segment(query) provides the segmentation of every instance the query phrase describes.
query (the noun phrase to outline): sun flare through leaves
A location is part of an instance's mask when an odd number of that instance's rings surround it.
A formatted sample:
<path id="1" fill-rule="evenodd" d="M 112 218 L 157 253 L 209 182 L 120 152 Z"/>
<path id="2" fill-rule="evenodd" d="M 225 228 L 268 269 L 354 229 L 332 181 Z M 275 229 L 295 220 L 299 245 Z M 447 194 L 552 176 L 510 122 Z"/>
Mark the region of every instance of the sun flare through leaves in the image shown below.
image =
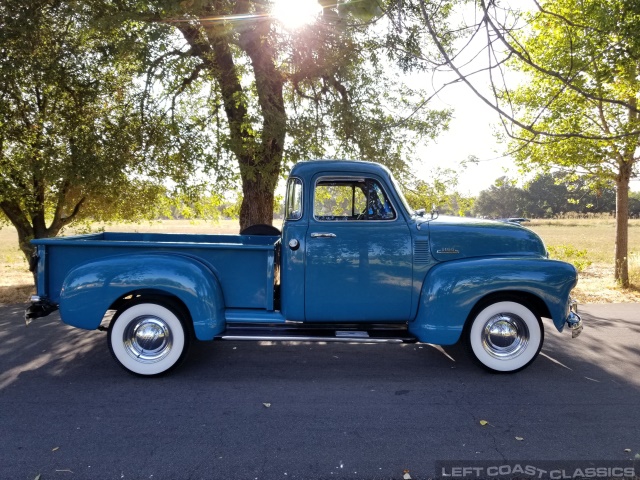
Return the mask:
<path id="1" fill-rule="evenodd" d="M 276 19 L 282 24 L 284 28 L 291 29 L 295 29 L 300 28 L 311 23 L 320 15 L 322 8 L 317 0 L 274 0 L 273 7 L 271 14 Z"/>

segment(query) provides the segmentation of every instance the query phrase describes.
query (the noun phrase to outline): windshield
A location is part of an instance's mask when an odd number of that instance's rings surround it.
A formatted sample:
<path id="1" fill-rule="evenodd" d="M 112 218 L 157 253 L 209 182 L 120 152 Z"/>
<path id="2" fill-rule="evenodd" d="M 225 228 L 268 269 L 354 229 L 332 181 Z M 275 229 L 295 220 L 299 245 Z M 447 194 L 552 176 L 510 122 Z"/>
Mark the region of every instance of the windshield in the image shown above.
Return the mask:
<path id="1" fill-rule="evenodd" d="M 404 206 L 406 210 L 410 215 L 414 215 L 415 213 L 414 209 L 411 208 L 404 195 L 402 189 L 400 185 L 392 174 L 389 174 L 390 179 L 396 191 L 399 198 Z"/>

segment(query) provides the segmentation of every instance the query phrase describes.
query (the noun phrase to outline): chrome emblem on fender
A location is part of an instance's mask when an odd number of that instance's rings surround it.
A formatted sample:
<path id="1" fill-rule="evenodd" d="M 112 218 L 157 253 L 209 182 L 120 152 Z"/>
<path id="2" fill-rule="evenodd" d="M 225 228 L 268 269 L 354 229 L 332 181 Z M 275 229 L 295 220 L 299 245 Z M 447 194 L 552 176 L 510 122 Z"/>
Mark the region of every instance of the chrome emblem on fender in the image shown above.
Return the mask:
<path id="1" fill-rule="evenodd" d="M 457 254 L 461 253 L 456 249 L 452 248 L 442 248 L 444 249 L 440 249 L 435 253 L 442 254 Z"/>

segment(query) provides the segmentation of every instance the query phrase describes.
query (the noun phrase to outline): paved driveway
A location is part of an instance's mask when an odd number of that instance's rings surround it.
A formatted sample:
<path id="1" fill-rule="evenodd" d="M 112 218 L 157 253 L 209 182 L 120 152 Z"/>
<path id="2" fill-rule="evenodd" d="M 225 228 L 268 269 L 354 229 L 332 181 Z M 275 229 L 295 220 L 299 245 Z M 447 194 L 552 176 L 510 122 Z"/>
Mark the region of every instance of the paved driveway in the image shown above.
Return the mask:
<path id="1" fill-rule="evenodd" d="M 553 331 L 549 322 L 543 355 L 525 371 L 511 375 L 491 375 L 475 366 L 460 346 L 442 348 L 425 345 L 278 344 L 243 342 L 220 342 L 196 345 L 186 363 L 171 375 L 156 379 L 133 378 L 111 360 L 106 343 L 106 333 L 82 331 L 63 326 L 56 313 L 25 328 L 22 322 L 22 306 L 0 307 L 0 479 L 154 479 L 400 479 L 407 474 L 417 480 L 434 476 L 436 460 L 491 461 L 521 460 L 526 462 L 571 460 L 623 462 L 640 452 L 640 305 L 636 304 L 584 306 L 585 331 L 579 339 Z"/>

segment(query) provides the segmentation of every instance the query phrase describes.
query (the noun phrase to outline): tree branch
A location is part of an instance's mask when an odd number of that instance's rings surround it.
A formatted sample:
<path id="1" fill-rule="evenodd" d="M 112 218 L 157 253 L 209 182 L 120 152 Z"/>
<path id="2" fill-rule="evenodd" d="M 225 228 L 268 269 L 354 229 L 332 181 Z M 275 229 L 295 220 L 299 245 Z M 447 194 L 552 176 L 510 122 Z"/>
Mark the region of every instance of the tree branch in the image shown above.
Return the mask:
<path id="1" fill-rule="evenodd" d="M 478 98 L 510 123 L 535 136 L 549 137 L 562 139 L 577 138 L 588 140 L 611 140 L 624 138 L 633 135 L 640 135 L 640 129 L 625 133 L 608 136 L 587 134 L 576 132 L 557 133 L 539 129 L 534 126 L 523 123 L 501 107 L 495 96 L 495 103 L 491 101 L 476 88 L 455 64 L 440 40 L 425 6 L 425 0 L 418 0 L 422 16 L 430 36 L 449 68 L 458 76 L 459 80 L 466 84 Z M 524 55 L 513 47 L 509 43 L 490 19 L 488 8 L 483 1 L 480 1 L 483 11 L 483 17 L 482 21 L 487 23 L 511 53 L 526 64 L 536 68 L 536 64 L 526 59 Z M 561 76 L 557 75 L 567 87 L 580 93 L 580 89 L 575 88 Z M 604 101 L 625 106 L 626 102 L 616 100 L 602 99 Z M 511 138 L 519 139 L 508 130 L 503 122 L 506 134 Z M 585 98 L 598 99 L 598 97 L 584 94 Z M 530 139 L 519 138 L 523 140 L 534 141 Z M 538 69 L 544 73 L 545 69 Z"/>
<path id="2" fill-rule="evenodd" d="M 555 78 L 572 90 L 584 97 L 594 100 L 599 100 L 606 103 L 614 104 L 629 108 L 633 108 L 636 112 L 638 110 L 627 102 L 615 99 L 602 98 L 586 91 L 573 83 L 573 77 L 566 77 L 556 71 L 542 67 L 533 61 L 529 55 L 526 55 L 517 49 L 507 40 L 502 32 L 505 28 L 502 24 L 499 28 L 492 20 L 484 0 L 480 0 L 479 4 L 484 12 L 484 17 L 483 17 L 494 33 L 501 41 L 504 46 L 514 55 L 524 63 L 534 69 L 548 76 Z M 420 0 L 421 4 L 425 0 Z"/>

